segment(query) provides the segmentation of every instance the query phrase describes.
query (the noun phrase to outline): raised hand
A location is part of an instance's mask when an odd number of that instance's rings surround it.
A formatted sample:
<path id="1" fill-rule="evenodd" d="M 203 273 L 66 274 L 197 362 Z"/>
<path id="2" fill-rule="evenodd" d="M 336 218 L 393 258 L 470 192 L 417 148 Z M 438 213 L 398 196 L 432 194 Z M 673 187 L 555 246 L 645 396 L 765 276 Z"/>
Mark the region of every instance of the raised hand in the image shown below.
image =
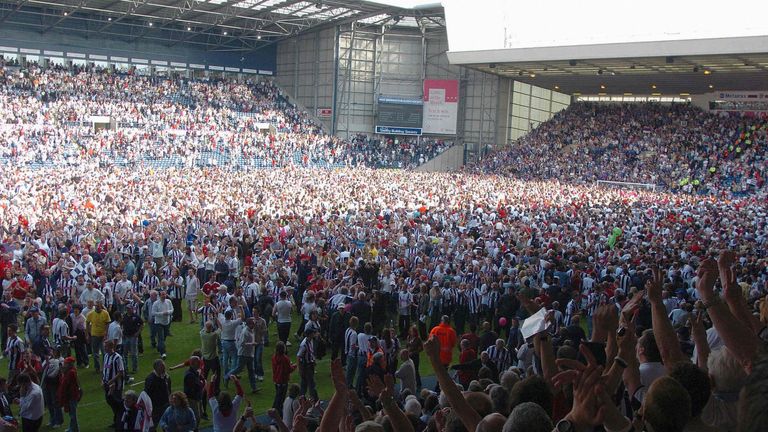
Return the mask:
<path id="1" fill-rule="evenodd" d="M 435 421 L 437 426 L 437 430 L 441 431 L 445 430 L 446 422 L 447 421 L 446 417 L 447 411 L 450 408 L 445 408 L 443 409 L 438 409 L 435 413 L 434 418 L 435 416 Z"/>
<path id="2" fill-rule="evenodd" d="M 614 334 L 618 327 L 619 317 L 616 311 L 616 307 L 612 304 L 606 304 L 600 306 L 597 308 L 593 317 L 595 327 L 599 327 L 608 334 Z"/>
<path id="3" fill-rule="evenodd" d="M 299 412 L 304 415 L 305 415 L 312 406 L 313 405 L 313 401 L 303 396 L 299 398 Z"/>
<path id="4" fill-rule="evenodd" d="M 307 432 L 307 422 L 305 416 L 302 414 L 296 414 L 293 419 L 293 422 L 291 430 L 293 432 Z"/>
<path id="5" fill-rule="evenodd" d="M 369 396 L 379 398 L 384 392 L 386 388 L 384 383 L 376 376 L 370 376 L 367 380 L 368 390 Z"/>
<path id="6" fill-rule="evenodd" d="M 597 395 L 602 388 L 602 376 L 603 368 L 597 365 L 597 361 L 587 347 L 583 343 L 580 347 L 580 351 L 587 360 L 587 366 L 575 360 L 565 359 L 558 360 L 558 365 L 573 368 L 555 375 L 552 382 L 558 387 L 569 383 L 573 384 L 573 406 L 567 417 L 579 427 L 594 426 L 602 423 L 604 414 L 598 401 Z"/>
<path id="7" fill-rule="evenodd" d="M 384 378 L 385 390 L 379 395 L 382 397 L 388 398 L 394 397 L 395 384 L 394 381 L 394 376 L 390 374 L 386 374 Z"/>
<path id="8" fill-rule="evenodd" d="M 424 351 L 430 359 L 434 360 L 439 361 L 440 343 L 438 339 L 434 336 L 430 336 L 428 340 L 423 344 Z"/>
<path id="9" fill-rule="evenodd" d="M 618 341 L 619 350 L 618 351 L 618 356 L 623 359 L 627 360 L 631 356 L 635 356 L 635 348 L 637 339 L 636 334 L 634 321 L 634 317 L 631 319 L 623 322 L 623 331 L 619 332 Z"/>
<path id="10" fill-rule="evenodd" d="M 707 303 L 715 299 L 716 295 L 714 291 L 714 287 L 718 277 L 718 269 L 715 261 L 711 259 L 706 259 L 700 266 L 697 272 L 699 278 L 696 289 L 701 299 Z"/>
<path id="11" fill-rule="evenodd" d="M 640 290 L 633 296 L 631 300 L 627 302 L 623 308 L 621 313 L 624 320 L 627 321 L 631 320 L 638 310 L 646 294 L 644 290 Z"/>
<path id="12" fill-rule="evenodd" d="M 735 271 L 734 273 L 733 268 L 736 258 L 735 254 L 731 251 L 726 250 L 721 252 L 718 258 L 717 263 L 720 278 L 724 291 L 724 296 L 729 299 L 739 300 L 742 295 L 741 290 L 736 280 Z"/>
<path id="13" fill-rule="evenodd" d="M 331 376 L 335 390 L 339 392 L 347 393 L 348 389 L 346 381 L 345 374 L 343 367 L 341 363 L 341 359 L 335 359 L 331 364 Z"/>
<path id="14" fill-rule="evenodd" d="M 656 266 L 652 268 L 653 275 L 652 279 L 648 280 L 645 287 L 646 288 L 648 300 L 653 304 L 657 304 L 662 302 L 662 295 L 664 276 L 662 271 Z"/>
<path id="15" fill-rule="evenodd" d="M 339 425 L 339 432 L 354 432 L 355 430 L 354 417 L 350 415 L 346 415 Z"/>

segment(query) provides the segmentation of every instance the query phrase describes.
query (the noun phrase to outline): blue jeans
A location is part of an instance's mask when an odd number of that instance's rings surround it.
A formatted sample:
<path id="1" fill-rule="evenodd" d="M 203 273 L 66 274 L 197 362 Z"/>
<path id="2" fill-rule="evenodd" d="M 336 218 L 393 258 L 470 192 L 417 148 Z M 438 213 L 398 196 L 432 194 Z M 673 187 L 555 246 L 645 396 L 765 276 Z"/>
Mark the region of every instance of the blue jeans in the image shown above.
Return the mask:
<path id="1" fill-rule="evenodd" d="M 63 424 L 63 416 L 62 407 L 57 406 L 56 399 L 57 385 L 51 385 L 47 384 L 43 386 L 43 393 L 45 405 L 48 407 L 49 415 L 49 424 L 54 425 L 59 425 Z"/>
<path id="2" fill-rule="evenodd" d="M 244 367 L 247 369 L 249 381 L 252 390 L 255 390 L 257 388 L 253 365 L 254 361 L 253 357 L 239 356 L 237 359 L 235 368 L 234 368 L 227 373 L 227 376 L 236 375 L 240 373 Z"/>
<path id="3" fill-rule="evenodd" d="M 94 369 L 100 369 L 100 358 L 102 358 L 104 354 L 103 348 L 103 344 L 104 336 L 96 336 L 90 335 L 90 342 L 91 350 L 94 361 Z"/>
<path id="4" fill-rule="evenodd" d="M 224 379 L 228 379 L 228 372 L 236 368 L 237 366 L 237 349 L 234 341 L 222 340 L 222 368 L 221 368 L 224 373 Z"/>
<path id="5" fill-rule="evenodd" d="M 315 375 L 315 363 L 307 364 L 300 362 L 298 366 L 300 374 L 300 394 L 303 396 L 309 395 L 314 401 L 319 399 L 316 388 Z"/>
<path id="6" fill-rule="evenodd" d="M 131 369 L 132 373 L 136 373 L 138 364 L 138 337 L 136 336 L 131 337 L 125 337 L 123 340 L 123 350 L 125 354 L 125 360 L 127 363 L 129 359 L 131 363 Z"/>
<path id="7" fill-rule="evenodd" d="M 150 323 L 150 339 L 151 345 L 153 348 L 157 346 L 157 329 L 156 324 L 152 323 Z"/>
<path id="8" fill-rule="evenodd" d="M 69 404 L 69 413 L 70 421 L 69 426 L 65 432 L 79 432 L 79 427 L 77 417 L 77 408 L 78 402 L 70 399 Z"/>
<path id="9" fill-rule="evenodd" d="M 264 344 L 259 344 L 254 346 L 255 350 L 254 351 L 254 360 L 253 364 L 255 375 L 260 377 L 264 377 L 263 360 L 262 362 L 264 348 Z"/>
<path id="10" fill-rule="evenodd" d="M 165 345 L 165 341 L 167 334 L 167 326 L 160 324 L 153 324 L 152 327 L 154 327 L 156 336 L 158 353 L 165 354 L 166 352 Z"/>
<path id="11" fill-rule="evenodd" d="M 359 395 L 363 394 L 366 387 L 366 382 L 365 382 L 367 378 L 365 373 L 366 369 L 367 357 L 364 355 L 357 355 L 357 365 L 358 375 L 357 386 L 356 388 Z"/>
<path id="12" fill-rule="evenodd" d="M 358 364 L 357 359 L 357 355 L 354 353 L 348 353 L 346 361 L 346 383 L 351 389 L 354 385 L 354 379 L 357 369 Z"/>

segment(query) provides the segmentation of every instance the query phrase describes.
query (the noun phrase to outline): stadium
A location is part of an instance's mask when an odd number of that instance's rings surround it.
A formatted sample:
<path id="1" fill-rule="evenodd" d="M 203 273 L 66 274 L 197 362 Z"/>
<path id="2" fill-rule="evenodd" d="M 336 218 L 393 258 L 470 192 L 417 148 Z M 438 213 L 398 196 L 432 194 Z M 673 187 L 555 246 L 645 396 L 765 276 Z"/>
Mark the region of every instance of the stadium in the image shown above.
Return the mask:
<path id="1" fill-rule="evenodd" d="M 66 431 L 171 432 L 301 432 L 730 431 L 765 431 L 768 333 L 768 39 L 767 4 L 737 0 L 727 5 L 652 0 L 636 4 L 600 0 L 524 2 L 499 0 L 0 0 L 0 344 L 0 432 Z"/>

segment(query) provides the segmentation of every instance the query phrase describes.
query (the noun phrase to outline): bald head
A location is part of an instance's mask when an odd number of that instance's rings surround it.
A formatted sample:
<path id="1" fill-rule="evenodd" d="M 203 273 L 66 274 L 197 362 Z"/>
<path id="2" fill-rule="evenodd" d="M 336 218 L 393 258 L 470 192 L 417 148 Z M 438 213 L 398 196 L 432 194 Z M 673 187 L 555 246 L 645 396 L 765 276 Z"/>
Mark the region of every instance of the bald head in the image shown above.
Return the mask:
<path id="1" fill-rule="evenodd" d="M 502 430 L 507 419 L 501 414 L 497 413 L 493 413 L 484 417 L 478 425 L 477 424 L 476 432 L 494 432 Z"/>

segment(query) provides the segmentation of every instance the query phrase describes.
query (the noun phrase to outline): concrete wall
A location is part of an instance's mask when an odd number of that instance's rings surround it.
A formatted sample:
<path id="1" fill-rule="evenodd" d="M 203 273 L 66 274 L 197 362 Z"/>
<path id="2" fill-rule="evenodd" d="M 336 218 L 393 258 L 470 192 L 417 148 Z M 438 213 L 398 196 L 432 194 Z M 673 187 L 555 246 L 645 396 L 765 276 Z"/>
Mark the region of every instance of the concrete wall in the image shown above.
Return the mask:
<path id="1" fill-rule="evenodd" d="M 507 101 L 507 109 L 503 110 L 507 112 L 506 136 L 509 143 L 527 134 L 542 123 L 550 119 L 558 112 L 568 107 L 570 103 L 570 96 L 562 93 L 520 82 L 508 80 L 508 86 L 504 89 L 508 92 Z"/>
<path id="2" fill-rule="evenodd" d="M 508 114 L 499 112 L 499 89 L 501 81 L 499 77 L 463 67 L 450 65 L 446 54 L 448 47 L 445 29 L 427 29 L 423 34 L 417 28 L 389 28 L 384 31 L 379 27 L 344 26 L 336 29 L 323 30 L 280 42 L 277 49 L 277 81 L 302 104 L 308 109 L 334 106 L 334 118 L 323 120 L 337 135 L 345 137 L 359 133 L 374 133 L 378 96 L 385 96 L 422 99 L 423 79 L 454 79 L 460 81 L 460 93 L 457 136 L 448 138 L 459 142 L 468 141 L 490 145 L 506 142 L 506 129 L 497 127 L 500 118 L 506 118 Z"/>
<path id="3" fill-rule="evenodd" d="M 300 35 L 296 37 L 277 44 L 277 66 L 276 81 L 286 92 L 311 113 L 317 114 L 319 109 L 329 109 L 333 107 L 333 101 L 335 53 L 335 29 L 328 29 Z M 332 117 L 319 116 L 319 120 L 330 130 Z"/>
<path id="4" fill-rule="evenodd" d="M 456 144 L 436 157 L 416 168 L 416 171 L 421 172 L 443 172 L 452 171 L 457 169 L 464 165 L 464 144 Z"/>
<path id="5" fill-rule="evenodd" d="M 359 132 L 370 133 L 374 132 L 374 126 L 376 87 L 376 62 L 379 58 L 376 54 L 380 48 L 378 36 L 368 31 L 349 28 L 339 29 L 338 62 L 334 119 L 335 123 L 333 130 L 338 136 L 347 137 Z"/>

